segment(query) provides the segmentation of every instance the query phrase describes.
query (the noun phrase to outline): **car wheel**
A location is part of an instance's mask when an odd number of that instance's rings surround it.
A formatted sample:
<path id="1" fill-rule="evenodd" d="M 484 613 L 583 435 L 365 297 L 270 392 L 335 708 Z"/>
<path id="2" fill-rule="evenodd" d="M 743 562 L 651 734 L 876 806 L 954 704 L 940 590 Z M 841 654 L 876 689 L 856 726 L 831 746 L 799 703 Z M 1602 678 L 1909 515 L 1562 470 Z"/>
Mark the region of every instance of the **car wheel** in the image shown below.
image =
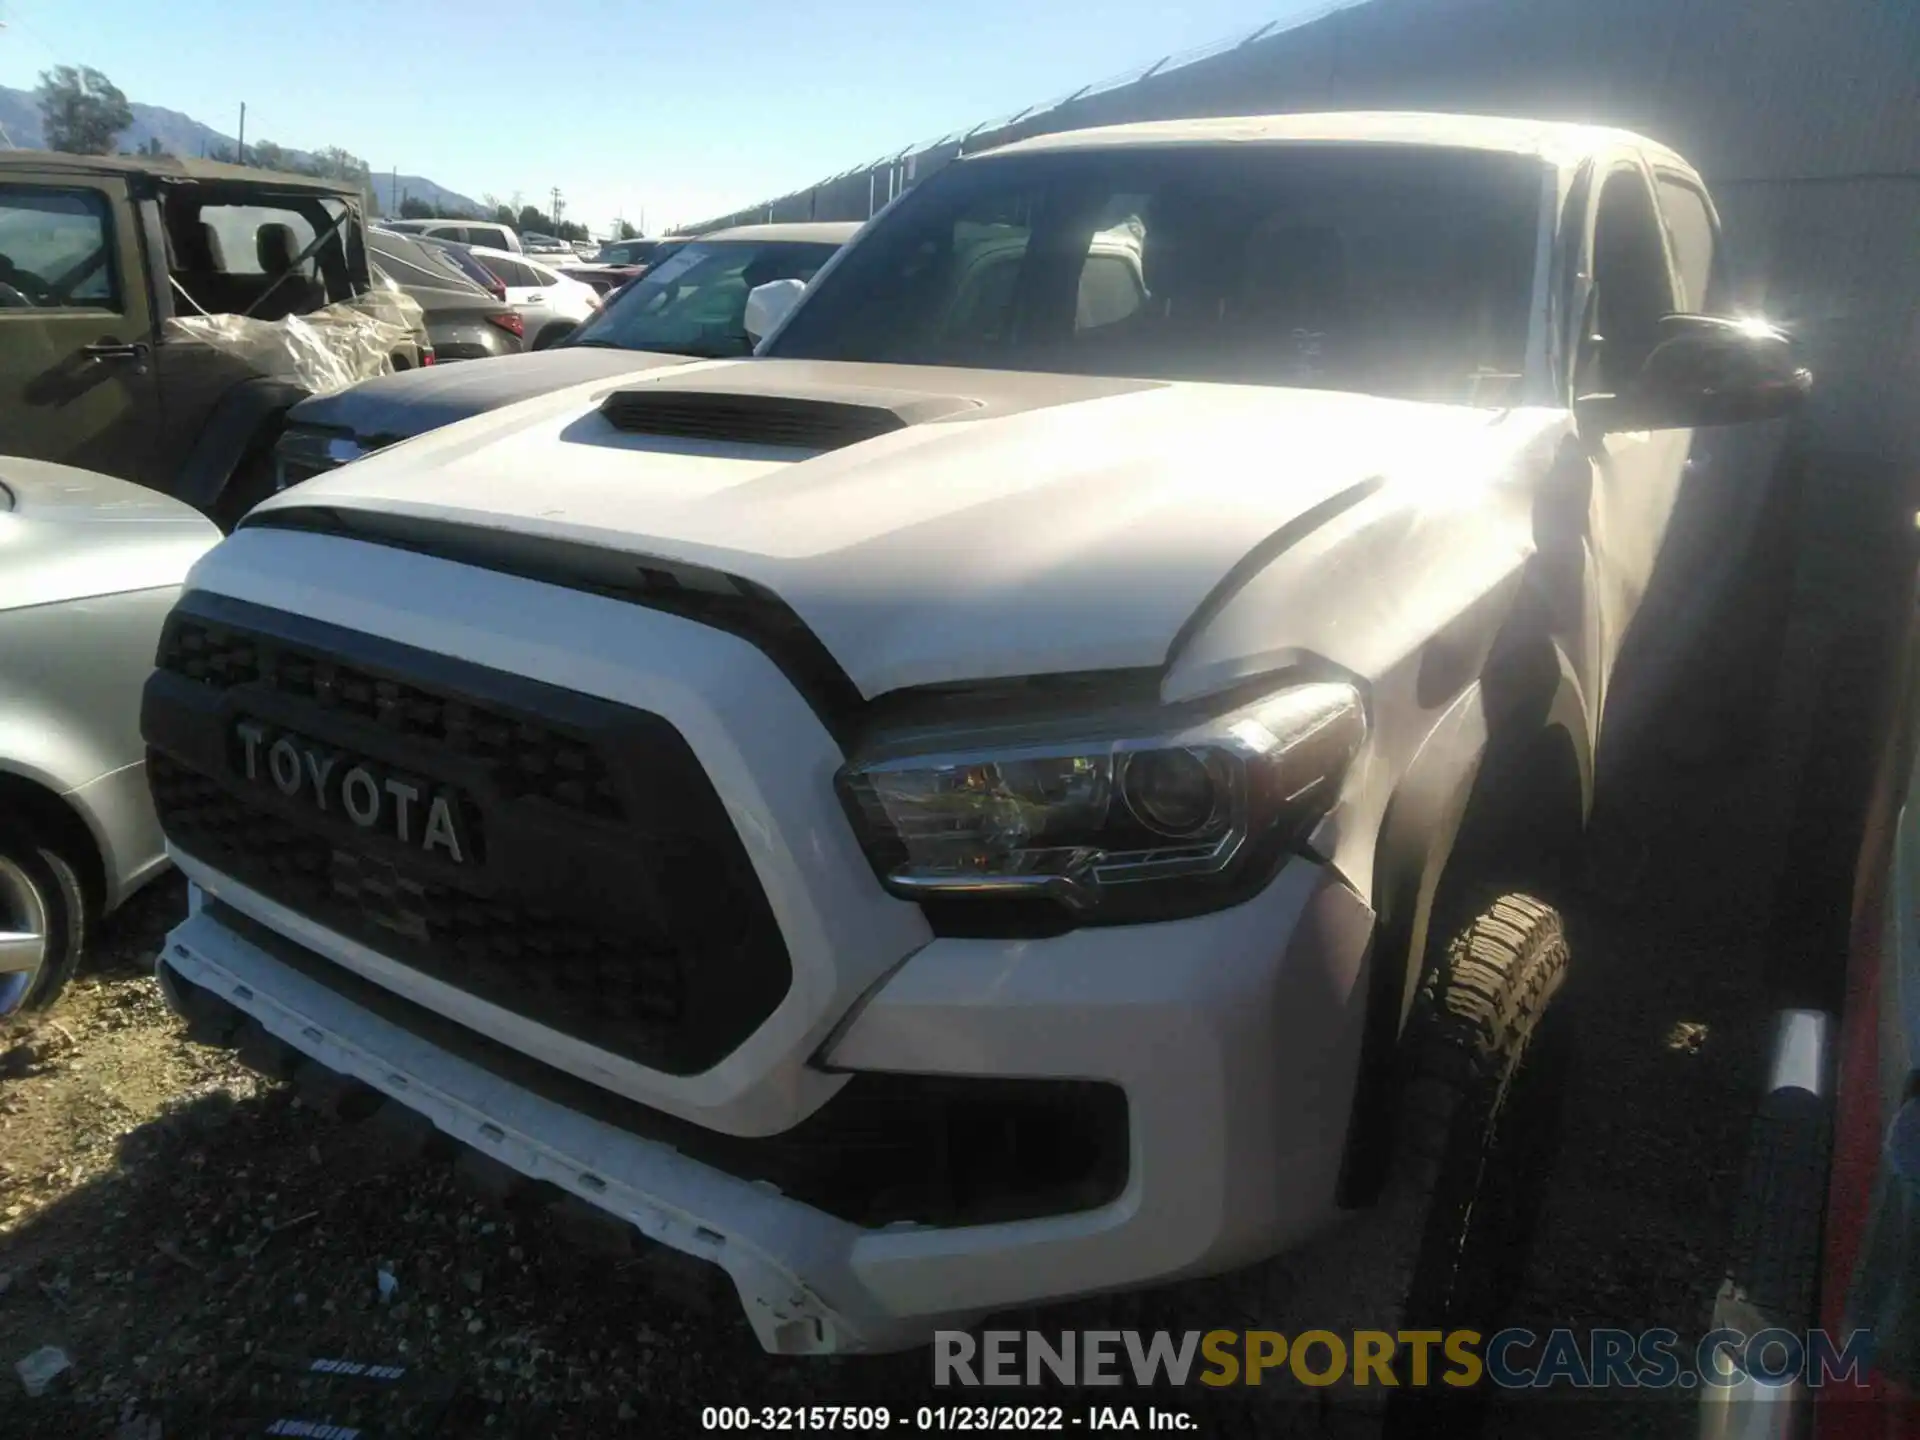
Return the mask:
<path id="1" fill-rule="evenodd" d="M 1291 1336 L 1317 1330 L 1352 1339 L 1354 1332 L 1478 1332 L 1482 1343 L 1499 1328 L 1523 1277 L 1534 1222 L 1555 1152 L 1568 1045 L 1563 1016 L 1548 1007 L 1568 971 L 1568 950 L 1557 911 L 1526 893 L 1500 893 L 1473 898 L 1454 912 L 1468 915 L 1425 975 L 1400 1050 L 1398 1126 L 1393 1168 L 1380 1200 L 1323 1239 L 1272 1263 L 1242 1304 L 1253 1321 Z M 1397 1385 L 1359 1384 L 1351 1367 L 1330 1388 L 1304 1391 L 1289 1378 L 1274 1386 L 1274 1398 L 1319 1401 L 1318 1433 L 1347 1437 L 1456 1437 L 1475 1433 L 1489 1392 L 1487 1379 L 1462 1389 L 1470 1373 L 1436 1343 L 1426 1357 L 1427 1385 L 1410 1389 L 1413 1361 L 1403 1340 L 1390 1358 Z"/>
<path id="2" fill-rule="evenodd" d="M 86 909 L 84 892 L 72 867 L 56 853 L 39 844 L 29 832 L 0 830 L 0 1018 L 50 1007 L 75 970 L 85 937 Z"/>
<path id="3" fill-rule="evenodd" d="M 1536 1216 L 1555 1154 L 1568 1050 L 1565 1017 L 1548 1008 L 1567 975 L 1569 952 L 1557 910 L 1526 894 L 1506 893 L 1479 903 L 1424 979 L 1403 1045 L 1403 1077 L 1391 1205 L 1417 1221 L 1418 1247 L 1412 1254 L 1401 1306 L 1404 1330 L 1476 1331 L 1484 1339 L 1499 1329 L 1524 1277 Z M 1418 1396 L 1400 1390 L 1388 1403 L 1385 1432 L 1396 1437 L 1470 1434 L 1484 1408 L 1488 1381 L 1469 1391 L 1436 1387 Z"/>

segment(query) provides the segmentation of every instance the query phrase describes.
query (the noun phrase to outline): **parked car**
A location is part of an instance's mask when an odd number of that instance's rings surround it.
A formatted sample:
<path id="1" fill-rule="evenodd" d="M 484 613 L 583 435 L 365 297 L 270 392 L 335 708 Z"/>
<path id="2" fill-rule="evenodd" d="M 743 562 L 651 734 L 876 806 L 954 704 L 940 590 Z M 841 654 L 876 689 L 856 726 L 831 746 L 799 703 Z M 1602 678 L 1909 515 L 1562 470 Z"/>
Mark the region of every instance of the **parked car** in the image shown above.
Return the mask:
<path id="1" fill-rule="evenodd" d="M 520 314 L 529 350 L 543 350 L 560 341 L 596 312 L 601 296 L 594 287 L 564 275 L 533 255 L 516 255 L 480 247 L 470 247 L 470 254 L 504 285 L 507 302 Z"/>
<path id="2" fill-rule="evenodd" d="M 1873 778 L 1851 882 L 1845 956 L 1810 951 L 1795 956 L 1798 987 L 1838 992 L 1836 1009 L 1798 1008 L 1777 1015 L 1763 1094 L 1735 1212 L 1736 1248 L 1712 1315 L 1712 1331 L 1801 1336 L 1824 1331 L 1825 1355 L 1806 1348 L 1804 1372 L 1793 1356 L 1738 1344 L 1718 1355 L 1719 1383 L 1701 1386 L 1701 1440 L 1797 1440 L 1808 1435 L 1905 1440 L 1920 1434 L 1920 1354 L 1910 1342 L 1920 1326 L 1920 1291 L 1906 1262 L 1920 1240 L 1920 1098 L 1913 1081 L 1920 1065 L 1920 766 L 1920 588 L 1909 581 L 1883 713 L 1875 718 Z M 1788 862 L 1825 868 L 1823 851 L 1853 827 L 1838 816 L 1858 815 L 1845 796 L 1823 792 L 1795 829 L 1814 853 Z M 1829 778 L 1826 768 L 1809 766 L 1806 787 Z"/>
<path id="3" fill-rule="evenodd" d="M 368 253 L 383 275 L 421 305 L 436 364 L 520 353 L 524 348 L 524 325 L 520 312 L 507 302 L 503 286 L 497 293 L 473 278 L 447 248 L 393 232 L 378 229 L 367 232 Z M 489 273 L 475 264 L 474 269 L 491 281 Z"/>
<path id="4" fill-rule="evenodd" d="M 1208 1309 L 1276 1329 L 1495 1329 L 1547 1152 L 1528 1127 L 1550 1126 L 1566 939 L 1543 887 L 1577 850 L 1609 681 L 1701 427 L 1785 414 L 1812 383 L 1777 329 L 1698 313 L 1719 231 L 1698 173 L 1672 149 L 1619 131 L 1478 116 L 1295 115 L 1167 122 L 1038 137 L 951 162 L 898 199 L 779 316 L 763 284 L 744 299 L 770 326 L 750 359 L 732 300 L 680 298 L 705 244 L 694 240 L 553 356 L 630 334 L 744 357 L 568 388 L 369 457 L 271 499 L 202 564 L 170 622 L 145 709 L 161 821 L 201 901 L 162 951 L 161 982 L 197 1034 L 430 1126 L 726 1275 L 764 1347 L 793 1354 L 915 1345 L 991 1311 L 1235 1269 Z M 333 677 L 325 696 L 272 680 L 288 668 Z M 1094 239 L 1137 234 L 1143 289 L 1126 259 Z M 980 245 L 1018 249 L 1018 264 L 968 265 Z"/>
<path id="5" fill-rule="evenodd" d="M 335 305 L 367 304 L 374 289 L 364 247 L 357 185 L 167 157 L 122 157 L 0 151 L 0 443 L 20 455 L 70 464 L 140 482 L 229 521 L 270 472 L 271 448 L 287 408 L 310 391 L 285 374 L 267 373 L 231 348 L 209 343 L 196 327 L 204 315 L 273 321 Z M 388 360 L 396 370 L 418 366 L 417 335 L 396 342 Z"/>
<path id="6" fill-rule="evenodd" d="M 655 249 L 664 242 L 656 238 L 634 238 L 605 242 L 591 258 L 595 264 L 610 266 L 643 266 L 649 262 Z"/>
<path id="7" fill-rule="evenodd" d="M 573 257 L 573 249 L 569 242 L 544 233 L 532 231 L 522 231 L 520 236 L 522 243 L 520 248 L 525 254 L 538 255 Z"/>
<path id="8" fill-rule="evenodd" d="M 482 245 L 519 254 L 523 248 L 520 235 L 511 227 L 494 222 L 436 219 L 432 220 L 385 220 L 380 223 L 387 230 L 420 238 L 451 241 L 471 245 Z"/>
<path id="9" fill-rule="evenodd" d="M 7 559 L 0 567 L 0 805 L 0 1018 L 52 1004 L 74 968 L 90 928 L 165 868 L 164 844 L 144 774 L 144 746 L 138 731 L 139 696 L 166 617 L 192 564 L 219 540 L 218 528 L 189 506 L 129 482 L 35 460 L 0 455 L 0 533 Z"/>
<path id="10" fill-rule="evenodd" d="M 670 259 L 605 302 L 600 312 L 565 340 L 535 356 L 513 357 L 454 373 L 437 366 L 433 375 L 389 376 L 314 400 L 292 414 L 278 450 L 279 485 L 288 486 L 407 437 L 557 389 L 746 350 L 745 309 L 749 289 L 771 281 L 809 279 L 859 227 L 842 225 L 746 227 L 718 233 L 687 247 L 684 261 Z"/>
<path id="11" fill-rule="evenodd" d="M 641 266 L 606 266 L 590 263 L 558 266 L 559 274 L 588 285 L 604 298 L 644 272 Z"/>
<path id="12" fill-rule="evenodd" d="M 418 242 L 443 263 L 449 263 L 464 276 L 482 289 L 504 302 L 506 298 L 506 288 L 503 282 L 474 256 L 472 247 L 461 243 L 437 238 L 425 237 Z"/>

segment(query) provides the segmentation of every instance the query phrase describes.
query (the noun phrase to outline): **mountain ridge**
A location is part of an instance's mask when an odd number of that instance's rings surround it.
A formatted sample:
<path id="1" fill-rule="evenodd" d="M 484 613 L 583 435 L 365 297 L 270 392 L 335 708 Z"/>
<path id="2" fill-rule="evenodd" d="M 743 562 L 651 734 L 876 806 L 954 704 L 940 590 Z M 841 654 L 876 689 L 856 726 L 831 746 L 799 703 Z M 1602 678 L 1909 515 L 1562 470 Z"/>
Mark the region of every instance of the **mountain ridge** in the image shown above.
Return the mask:
<path id="1" fill-rule="evenodd" d="M 131 151 L 157 140 L 164 151 L 185 158 L 196 158 L 218 147 L 237 149 L 236 139 L 184 113 L 159 106 L 130 102 L 134 122 L 118 137 L 119 149 Z M 394 194 L 396 183 L 400 200 L 411 197 L 444 209 L 463 209 L 478 215 L 483 211 L 480 202 L 422 176 L 375 171 L 370 178 L 376 210 L 386 216 L 398 209 Z M 44 148 L 44 136 L 38 102 L 32 92 L 0 85 L 0 148 L 30 149 Z M 311 152 L 285 147 L 287 154 L 300 160 L 311 159 Z"/>

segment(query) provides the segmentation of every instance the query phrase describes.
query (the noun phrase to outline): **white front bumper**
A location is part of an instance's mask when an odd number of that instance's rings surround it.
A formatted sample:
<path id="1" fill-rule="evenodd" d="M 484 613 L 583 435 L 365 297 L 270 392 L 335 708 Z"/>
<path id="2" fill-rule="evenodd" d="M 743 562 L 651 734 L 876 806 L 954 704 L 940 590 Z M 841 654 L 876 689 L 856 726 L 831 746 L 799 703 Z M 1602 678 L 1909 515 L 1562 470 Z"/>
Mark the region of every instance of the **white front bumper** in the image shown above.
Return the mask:
<path id="1" fill-rule="evenodd" d="M 1220 913 L 1164 924 L 1082 930 L 1039 941 L 936 940 L 905 962 L 846 1027 L 827 1058 L 835 1067 L 975 1076 L 1064 1077 L 1111 1081 L 1126 1091 L 1130 1126 L 1130 1177 L 1120 1197 L 1095 1211 L 973 1227 L 864 1229 L 543 1098 L 376 1015 L 271 956 L 199 907 L 170 937 L 160 965 L 245 1011 L 281 1040 L 330 1069 L 359 1079 L 490 1157 L 631 1222 L 647 1237 L 724 1268 L 763 1346 L 779 1353 L 901 1348 L 1000 1308 L 1234 1267 L 1299 1242 L 1330 1219 L 1363 1027 L 1370 914 L 1327 870 L 1295 861 L 1256 899 Z"/>

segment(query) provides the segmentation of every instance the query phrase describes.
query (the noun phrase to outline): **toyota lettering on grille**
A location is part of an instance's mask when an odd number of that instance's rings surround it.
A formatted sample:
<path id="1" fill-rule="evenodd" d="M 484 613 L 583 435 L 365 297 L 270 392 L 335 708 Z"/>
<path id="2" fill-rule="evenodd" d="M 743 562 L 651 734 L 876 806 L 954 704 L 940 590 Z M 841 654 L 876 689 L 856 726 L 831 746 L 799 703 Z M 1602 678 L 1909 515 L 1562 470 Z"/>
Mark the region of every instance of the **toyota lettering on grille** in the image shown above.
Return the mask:
<path id="1" fill-rule="evenodd" d="M 450 794 L 289 731 L 278 730 L 255 720 L 240 720 L 234 728 L 241 745 L 243 773 L 250 782 L 271 786 L 287 798 L 303 800 L 322 813 L 344 815 L 355 827 L 387 835 L 426 854 L 440 856 L 465 866 L 474 852 L 463 831 L 460 807 Z"/>

